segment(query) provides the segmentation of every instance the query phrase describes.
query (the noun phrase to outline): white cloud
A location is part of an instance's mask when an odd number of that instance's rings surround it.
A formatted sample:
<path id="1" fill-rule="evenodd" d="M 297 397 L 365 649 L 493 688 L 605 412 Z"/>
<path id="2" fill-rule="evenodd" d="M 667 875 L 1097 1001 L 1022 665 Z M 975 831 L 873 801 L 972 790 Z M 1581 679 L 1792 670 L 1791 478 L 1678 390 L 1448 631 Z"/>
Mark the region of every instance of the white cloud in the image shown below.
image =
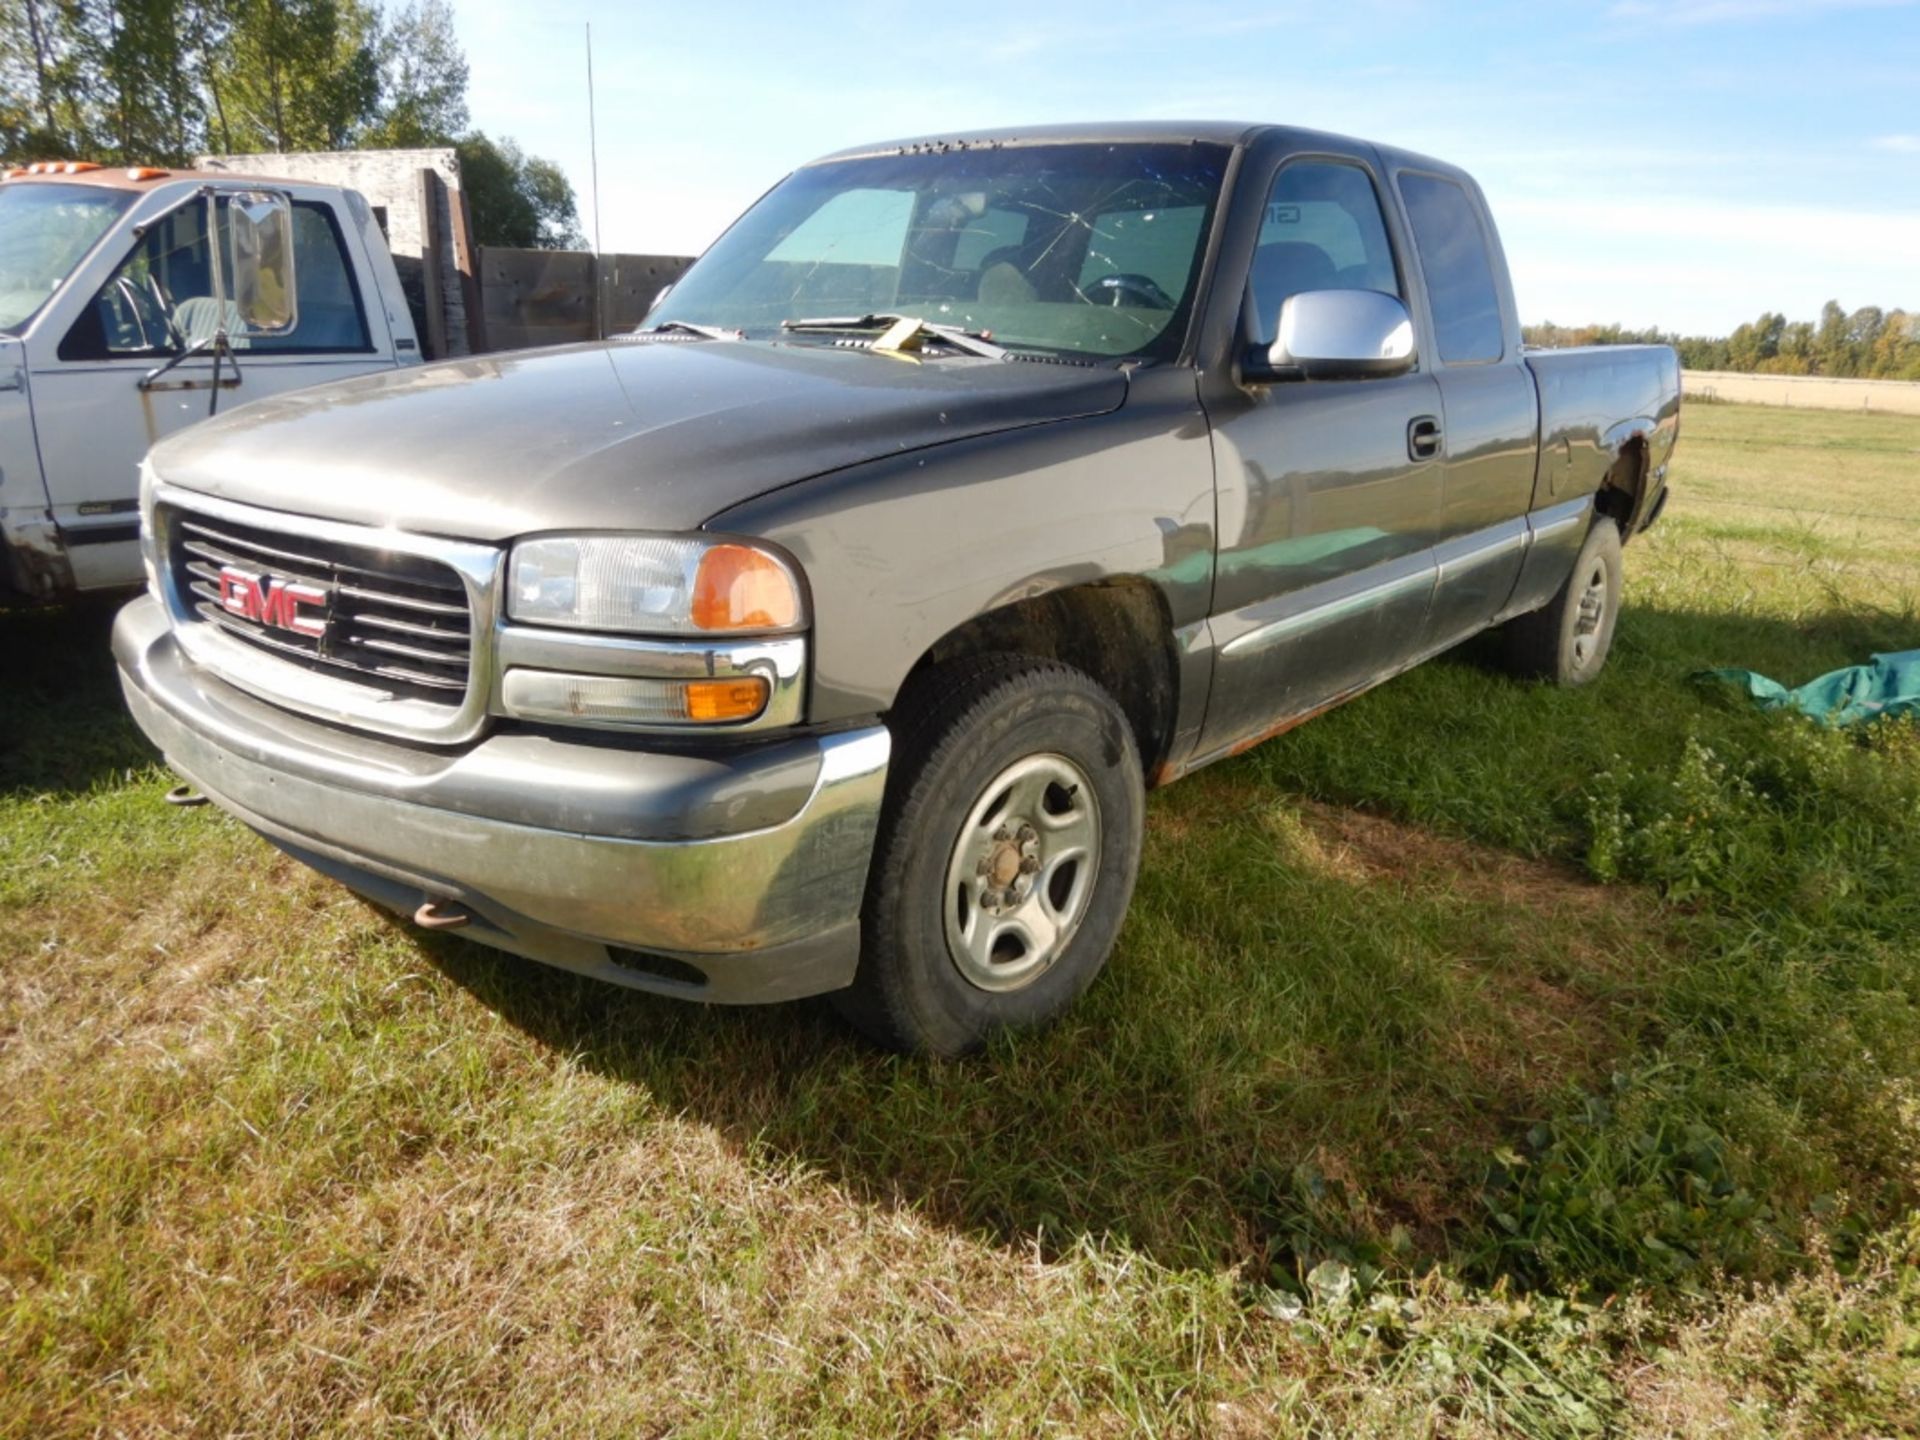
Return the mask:
<path id="1" fill-rule="evenodd" d="M 1909 7 L 1915 0 L 1620 0 L 1608 10 L 1609 18 L 1685 26 L 1748 21 L 1784 17 L 1807 17 L 1820 12 L 1847 9 L 1892 9 Z"/>
<path id="2" fill-rule="evenodd" d="M 1906 133 L 1897 133 L 1877 137 L 1871 142 L 1875 149 L 1899 153 L 1920 153 L 1920 134 Z"/>
<path id="3" fill-rule="evenodd" d="M 1588 200 L 1491 195 L 1525 319 L 1574 317 L 1652 324 L 1689 333 L 1723 333 L 1764 309 L 1784 310 L 1791 318 L 1813 318 L 1825 300 L 1915 308 L 1920 299 L 1908 257 L 1920 251 L 1920 215 L 1822 207 L 1686 201 Z"/>

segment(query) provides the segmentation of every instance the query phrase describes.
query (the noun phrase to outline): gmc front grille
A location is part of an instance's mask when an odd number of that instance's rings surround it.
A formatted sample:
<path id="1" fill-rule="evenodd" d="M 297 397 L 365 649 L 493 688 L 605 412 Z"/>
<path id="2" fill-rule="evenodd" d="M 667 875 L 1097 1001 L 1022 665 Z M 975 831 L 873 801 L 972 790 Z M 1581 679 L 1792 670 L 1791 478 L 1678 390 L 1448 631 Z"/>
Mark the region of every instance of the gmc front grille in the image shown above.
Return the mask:
<path id="1" fill-rule="evenodd" d="M 458 707 L 469 688 L 472 667 L 473 621 L 466 588 L 456 570 L 428 557 L 311 538 L 294 529 L 272 529 L 175 509 L 166 518 L 170 566 L 177 591 L 203 621 L 245 643 L 300 666 L 390 691 L 396 696 Z M 296 585 L 327 597 L 301 613 L 315 622 L 298 630 L 250 615 L 234 599 L 239 575 L 266 584 Z"/>

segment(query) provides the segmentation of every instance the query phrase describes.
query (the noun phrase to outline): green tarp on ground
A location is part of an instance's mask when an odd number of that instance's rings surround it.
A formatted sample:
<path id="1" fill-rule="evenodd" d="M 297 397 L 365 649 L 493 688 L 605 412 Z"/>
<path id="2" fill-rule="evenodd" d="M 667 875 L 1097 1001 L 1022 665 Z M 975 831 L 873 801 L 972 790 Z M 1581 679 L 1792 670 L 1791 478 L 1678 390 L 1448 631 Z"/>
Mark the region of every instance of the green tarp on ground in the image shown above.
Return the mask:
<path id="1" fill-rule="evenodd" d="M 1705 672 L 1700 678 L 1739 683 L 1763 710 L 1794 708 L 1826 724 L 1845 727 L 1887 716 L 1910 714 L 1920 716 L 1920 649 L 1872 656 L 1871 663 L 1839 669 L 1792 689 L 1747 669 L 1722 669 Z"/>

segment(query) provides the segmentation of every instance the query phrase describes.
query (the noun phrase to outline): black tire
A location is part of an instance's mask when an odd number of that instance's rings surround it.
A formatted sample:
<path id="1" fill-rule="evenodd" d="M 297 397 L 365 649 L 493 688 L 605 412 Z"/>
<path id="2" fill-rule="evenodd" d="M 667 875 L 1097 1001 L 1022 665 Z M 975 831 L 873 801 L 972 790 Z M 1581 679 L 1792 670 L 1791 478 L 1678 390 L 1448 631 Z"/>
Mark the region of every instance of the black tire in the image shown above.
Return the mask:
<path id="1" fill-rule="evenodd" d="M 1623 593 L 1622 544 L 1619 530 L 1610 518 L 1595 520 L 1564 585 L 1546 606 L 1505 623 L 1497 632 L 1501 663 L 1513 673 L 1570 687 L 1588 683 L 1599 674 L 1611 649 Z"/>
<path id="2" fill-rule="evenodd" d="M 957 1055 L 976 1049 L 997 1031 L 1037 1027 L 1055 1018 L 1086 989 L 1107 960 L 1128 908 L 1141 853 L 1144 807 L 1142 767 L 1132 730 L 1113 698 L 1086 674 L 1063 664 L 1015 656 L 989 656 L 946 666 L 915 687 L 892 716 L 896 750 L 865 902 L 862 955 L 853 985 L 833 997 L 842 1014 L 877 1042 L 902 1051 Z M 1056 941 L 1048 951 L 1027 944 L 1050 926 Z"/>

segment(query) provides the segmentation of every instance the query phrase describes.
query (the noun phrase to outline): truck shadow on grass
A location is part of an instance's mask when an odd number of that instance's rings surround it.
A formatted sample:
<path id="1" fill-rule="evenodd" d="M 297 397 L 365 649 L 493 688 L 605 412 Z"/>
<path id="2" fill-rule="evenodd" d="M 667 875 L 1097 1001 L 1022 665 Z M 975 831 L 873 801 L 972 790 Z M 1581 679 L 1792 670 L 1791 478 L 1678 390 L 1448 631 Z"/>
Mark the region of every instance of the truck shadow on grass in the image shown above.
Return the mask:
<path id="1" fill-rule="evenodd" d="M 4 655 L 5 679 L 0 685 L 0 793 L 75 793 L 154 763 L 155 754 L 132 723 L 121 696 L 110 650 L 111 621 L 124 596 L 53 609 L 0 610 L 0 655 Z"/>
<path id="2" fill-rule="evenodd" d="M 1635 990 L 1677 954 L 1646 908 L 1612 906 L 1560 869 L 1474 849 L 1465 858 L 1387 821 L 1269 795 L 1250 803 L 1233 768 L 1155 801 L 1145 871 L 1130 924 L 1108 972 L 1062 1024 L 957 1062 L 878 1055 L 843 1026 L 825 1001 L 754 1011 L 707 1010 L 596 985 L 437 937 L 422 944 L 444 972 L 522 1030 L 723 1134 L 744 1155 L 801 1164 L 870 1204 L 908 1204 L 943 1225 L 1056 1255 L 1082 1238 L 1118 1240 L 1171 1266 L 1294 1272 L 1325 1258 L 1424 1265 L 1466 1244 L 1488 1223 L 1480 1194 L 1489 1156 L 1632 1048 Z"/>
<path id="3" fill-rule="evenodd" d="M 743 1157 L 811 1169 L 868 1204 L 906 1205 L 953 1229 L 1056 1255 L 1084 1240 L 1121 1242 L 1165 1264 L 1283 1281 L 1325 1258 L 1419 1271 L 1440 1260 L 1508 1274 L 1516 1250 L 1496 1190 L 1506 1161 L 1544 1121 L 1584 1112 L 1622 1076 L 1659 1070 L 1677 1011 L 1670 994 L 1716 943 L 1718 919 L 1699 907 L 1662 905 L 1649 889 L 1595 884 L 1578 865 L 1582 785 L 1606 764 L 1667 764 L 1694 733 L 1724 745 L 1766 744 L 1773 723 L 1685 677 L 1710 663 L 1811 665 L 1911 642 L 1896 617 L 1825 616 L 1803 624 L 1638 610 L 1624 629 L 1618 667 L 1588 691 L 1559 693 L 1493 678 L 1467 660 L 1431 665 L 1290 736 L 1153 797 L 1146 856 L 1130 919 L 1111 967 L 1062 1024 L 955 1063 L 875 1054 L 818 1001 L 757 1012 L 705 1009 L 606 988 L 445 940 L 423 945 L 444 972 L 523 1031 L 724 1135 Z M 1604 1261 L 1609 1286 L 1651 1259 L 1629 1242 Z M 1791 1262 L 1786 1243 L 1742 1253 L 1756 1271 Z M 1782 1212 L 1809 1199 L 1800 1175 L 1778 1175 Z M 1692 1114 L 1677 1106 L 1672 1130 L 1691 1136 Z M 1676 1150 L 1675 1167 L 1706 1165 Z"/>

